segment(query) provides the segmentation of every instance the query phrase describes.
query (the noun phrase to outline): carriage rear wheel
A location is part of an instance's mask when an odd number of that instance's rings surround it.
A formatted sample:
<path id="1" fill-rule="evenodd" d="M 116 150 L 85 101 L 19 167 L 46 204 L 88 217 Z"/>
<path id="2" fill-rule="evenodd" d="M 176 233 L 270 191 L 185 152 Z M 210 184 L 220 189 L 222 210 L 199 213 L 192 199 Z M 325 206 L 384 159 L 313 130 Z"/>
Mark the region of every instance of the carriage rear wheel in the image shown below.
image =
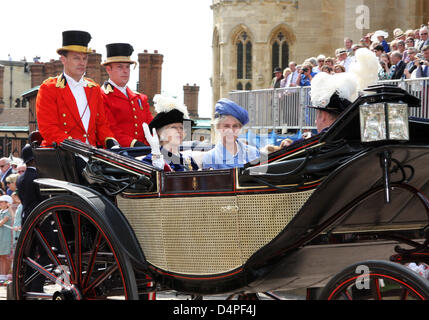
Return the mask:
<path id="1" fill-rule="evenodd" d="M 324 300 L 424 300 L 429 299 L 429 281 L 417 273 L 402 265 L 388 261 L 364 261 L 348 267 L 332 278 L 320 294 L 319 299 Z"/>
<path id="2" fill-rule="evenodd" d="M 135 276 L 130 260 L 115 242 L 112 230 L 100 217 L 99 209 L 92 207 L 80 198 L 70 195 L 65 195 L 52 198 L 39 205 L 30 215 L 24 225 L 18 241 L 14 259 L 12 295 L 14 299 L 52 299 L 59 300 L 138 299 Z"/>

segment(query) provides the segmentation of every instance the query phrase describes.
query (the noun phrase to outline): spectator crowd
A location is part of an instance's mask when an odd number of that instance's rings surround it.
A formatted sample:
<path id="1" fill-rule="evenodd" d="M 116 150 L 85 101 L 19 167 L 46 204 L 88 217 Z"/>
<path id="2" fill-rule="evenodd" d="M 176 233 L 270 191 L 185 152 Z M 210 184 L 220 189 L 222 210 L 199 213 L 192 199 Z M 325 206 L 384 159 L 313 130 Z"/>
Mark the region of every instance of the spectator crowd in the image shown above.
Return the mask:
<path id="1" fill-rule="evenodd" d="M 305 86 L 310 86 L 312 80 L 315 75 L 320 72 L 325 72 L 331 74 L 344 72 L 348 72 L 355 59 L 355 51 L 361 48 L 367 48 L 375 53 L 378 58 L 380 63 L 378 75 L 379 80 L 415 79 L 416 78 L 429 77 L 429 21 L 427 25 L 422 25 L 417 29 L 412 29 L 405 31 L 399 28 L 393 29 L 393 36 L 389 38 L 389 33 L 382 30 L 369 33 L 360 39 L 359 43 L 355 44 L 351 38 L 345 38 L 343 48 L 338 48 L 335 53 L 335 57 L 327 57 L 321 54 L 316 57 L 312 57 L 305 60 L 302 64 L 298 64 L 294 61 L 289 62 L 289 67 L 283 70 L 277 67 L 274 71 L 275 76 L 272 83 L 272 88 L 281 88 Z"/>
<path id="2" fill-rule="evenodd" d="M 18 177 L 24 173 L 26 169 L 26 165 L 18 158 L 13 158 L 13 159 L 4 157 L 0 159 L 0 285 L 6 285 L 11 281 L 12 263 L 16 243 L 21 229 L 21 221 L 22 205 L 18 194 L 17 185 Z"/>

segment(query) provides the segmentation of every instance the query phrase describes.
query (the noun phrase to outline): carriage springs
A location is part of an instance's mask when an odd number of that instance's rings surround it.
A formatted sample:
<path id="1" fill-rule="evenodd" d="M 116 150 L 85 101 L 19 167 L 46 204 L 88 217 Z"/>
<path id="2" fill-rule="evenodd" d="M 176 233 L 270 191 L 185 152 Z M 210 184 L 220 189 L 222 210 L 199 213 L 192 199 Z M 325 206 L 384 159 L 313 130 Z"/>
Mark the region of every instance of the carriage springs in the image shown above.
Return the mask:
<path id="1" fill-rule="evenodd" d="M 181 304 L 178 306 L 173 308 L 173 315 L 195 315 L 199 316 L 203 318 L 207 315 L 207 311 L 209 314 L 226 315 L 249 315 L 253 317 L 256 315 L 256 305 L 241 305 L 237 304 L 225 305 L 217 304 L 216 308 L 212 308 L 200 306 L 188 306 Z"/>

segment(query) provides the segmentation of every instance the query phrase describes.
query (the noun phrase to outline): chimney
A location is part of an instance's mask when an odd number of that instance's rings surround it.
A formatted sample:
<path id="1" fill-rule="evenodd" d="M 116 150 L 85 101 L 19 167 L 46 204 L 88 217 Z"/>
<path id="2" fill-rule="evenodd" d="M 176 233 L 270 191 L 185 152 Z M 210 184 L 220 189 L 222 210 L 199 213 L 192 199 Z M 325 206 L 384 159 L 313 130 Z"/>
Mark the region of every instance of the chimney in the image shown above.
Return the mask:
<path id="1" fill-rule="evenodd" d="M 49 62 L 45 63 L 45 78 L 51 77 L 55 77 L 56 76 L 55 73 L 54 59 L 51 59 Z"/>
<path id="2" fill-rule="evenodd" d="M 93 52 L 88 55 L 88 63 L 86 73 L 86 77 L 90 78 L 100 85 L 102 85 L 102 68 L 101 63 L 102 55 L 98 53 Z"/>
<path id="3" fill-rule="evenodd" d="M 63 65 L 61 61 L 60 60 L 56 60 L 52 62 L 53 68 L 53 76 L 55 76 L 55 77 L 59 75 L 63 72 Z"/>
<path id="4" fill-rule="evenodd" d="M 184 96 L 184 104 L 187 106 L 189 114 L 191 118 L 197 118 L 199 117 L 198 112 L 198 105 L 199 91 L 200 87 L 195 84 L 191 87 L 188 83 L 187 85 L 183 86 Z"/>
<path id="5" fill-rule="evenodd" d="M 138 91 L 148 96 L 149 98 L 150 85 L 149 87 L 150 81 L 149 82 L 150 76 L 150 54 L 146 51 L 148 50 L 144 50 L 144 52 L 138 54 L 139 72 L 139 84 Z"/>
<path id="6" fill-rule="evenodd" d="M 3 91 L 4 75 L 4 66 L 2 65 L 0 65 L 0 105 L 4 105 L 3 95 Z"/>
<path id="7" fill-rule="evenodd" d="M 161 93 L 162 68 L 163 60 L 163 55 L 159 54 L 157 50 L 153 52 L 155 53 L 151 55 L 151 71 L 152 93 L 152 99 L 155 94 L 157 94 Z"/>
<path id="8" fill-rule="evenodd" d="M 162 71 L 163 55 L 159 54 L 157 50 L 152 54 L 148 53 L 145 49 L 144 52 L 138 54 L 139 70 L 139 86 L 138 91 L 148 96 L 148 100 L 151 106 L 154 95 L 161 92 L 161 79 Z"/>
<path id="9" fill-rule="evenodd" d="M 32 88 L 33 88 L 42 84 L 42 82 L 46 79 L 44 70 L 45 68 L 44 64 L 40 63 L 37 63 L 35 64 L 30 65 L 31 79 L 31 84 Z"/>

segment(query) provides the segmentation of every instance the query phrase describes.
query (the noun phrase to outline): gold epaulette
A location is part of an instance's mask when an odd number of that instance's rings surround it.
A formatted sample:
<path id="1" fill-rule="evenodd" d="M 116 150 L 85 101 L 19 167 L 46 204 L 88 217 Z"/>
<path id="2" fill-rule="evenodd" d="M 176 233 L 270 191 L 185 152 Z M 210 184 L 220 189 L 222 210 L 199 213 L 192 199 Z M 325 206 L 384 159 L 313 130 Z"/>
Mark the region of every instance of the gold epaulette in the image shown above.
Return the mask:
<path id="1" fill-rule="evenodd" d="M 67 83 L 66 78 L 65 79 L 64 74 L 61 74 L 56 77 L 57 80 L 56 87 L 61 88 L 65 88 L 65 87 Z"/>
<path id="2" fill-rule="evenodd" d="M 90 88 L 98 86 L 98 84 L 93 80 L 89 78 L 84 78 L 84 81 L 88 84 L 86 85 Z"/>
<path id="3" fill-rule="evenodd" d="M 114 92 L 112 84 L 108 83 L 110 82 L 105 82 L 102 88 L 105 94 L 108 95 L 109 93 L 113 93 Z"/>

